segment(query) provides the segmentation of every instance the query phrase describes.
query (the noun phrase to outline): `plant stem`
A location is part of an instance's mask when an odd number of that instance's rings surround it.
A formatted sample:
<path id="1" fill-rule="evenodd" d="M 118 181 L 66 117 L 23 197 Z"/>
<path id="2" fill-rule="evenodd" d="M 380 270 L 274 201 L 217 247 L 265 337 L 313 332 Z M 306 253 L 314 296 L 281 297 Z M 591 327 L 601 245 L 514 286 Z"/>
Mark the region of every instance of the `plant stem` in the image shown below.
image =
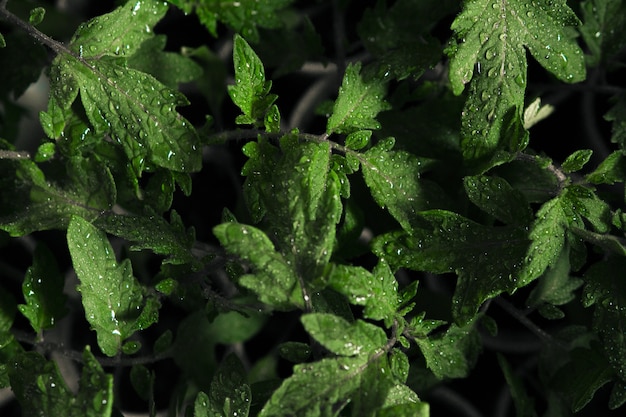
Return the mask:
<path id="1" fill-rule="evenodd" d="M 64 53 L 75 55 L 72 51 L 67 48 L 64 44 L 53 39 L 46 35 L 30 24 L 24 21 L 12 13 L 6 8 L 7 0 L 3 0 L 0 3 L 0 16 L 10 23 L 20 28 L 26 32 L 32 37 L 42 44 L 47 46 L 57 54 Z"/>

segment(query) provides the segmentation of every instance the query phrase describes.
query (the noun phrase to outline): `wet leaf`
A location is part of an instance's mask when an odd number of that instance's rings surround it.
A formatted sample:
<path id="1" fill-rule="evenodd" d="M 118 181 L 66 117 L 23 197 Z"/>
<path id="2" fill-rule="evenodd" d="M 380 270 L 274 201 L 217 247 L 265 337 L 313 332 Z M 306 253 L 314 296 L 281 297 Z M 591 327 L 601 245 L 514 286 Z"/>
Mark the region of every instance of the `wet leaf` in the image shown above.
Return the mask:
<path id="1" fill-rule="evenodd" d="M 450 48 L 450 79 L 454 93 L 459 95 L 464 89 L 466 84 L 470 83 L 468 97 L 462 115 L 462 145 L 464 156 L 471 161 L 477 161 L 508 145 L 501 142 L 504 116 L 511 111 L 521 120 L 527 79 L 526 49 L 530 52 L 537 62 L 562 81 L 573 83 L 585 79 L 585 66 L 583 52 L 565 28 L 579 24 L 579 20 L 564 0 L 552 1 L 543 0 L 532 3 L 523 1 L 485 0 L 472 0 L 464 3 L 463 10 L 451 25 L 458 43 Z"/>
<path id="2" fill-rule="evenodd" d="M 383 99 L 387 88 L 382 81 L 375 80 L 365 81 L 361 75 L 361 64 L 357 63 L 348 65 L 339 91 L 339 95 L 334 105 L 332 114 L 328 120 L 326 130 L 327 135 L 335 133 L 351 133 L 358 130 L 369 129 L 380 129 L 380 124 L 375 118 L 378 113 L 389 108 L 389 104 Z"/>
<path id="3" fill-rule="evenodd" d="M 361 320 L 351 323 L 337 316 L 330 314 L 317 313 L 304 315 L 301 320 L 307 332 L 323 345 L 327 349 L 335 354 L 345 356 L 365 355 L 370 354 L 376 350 L 381 348 L 385 345 L 387 338 L 383 330 L 379 327 Z"/>
<path id="4" fill-rule="evenodd" d="M 63 317 L 68 312 L 65 303 L 67 298 L 63 292 L 65 281 L 59 270 L 53 254 L 47 247 L 40 245 L 36 249 L 32 266 L 28 269 L 22 285 L 22 290 L 26 303 L 18 306 L 19 310 L 29 321 L 35 332 L 39 332 L 43 329 L 53 327 L 56 321 Z"/>
<path id="5" fill-rule="evenodd" d="M 67 238 L 74 268 L 81 283 L 79 287 L 86 318 L 97 334 L 98 345 L 107 356 L 114 356 L 118 354 L 124 341 L 136 331 L 146 328 L 158 319 L 158 301 L 145 293 L 143 288 L 133 276 L 131 265 L 128 259 L 118 264 L 112 248 L 105 234 L 85 220 L 79 217 L 73 217 L 68 227 Z"/>

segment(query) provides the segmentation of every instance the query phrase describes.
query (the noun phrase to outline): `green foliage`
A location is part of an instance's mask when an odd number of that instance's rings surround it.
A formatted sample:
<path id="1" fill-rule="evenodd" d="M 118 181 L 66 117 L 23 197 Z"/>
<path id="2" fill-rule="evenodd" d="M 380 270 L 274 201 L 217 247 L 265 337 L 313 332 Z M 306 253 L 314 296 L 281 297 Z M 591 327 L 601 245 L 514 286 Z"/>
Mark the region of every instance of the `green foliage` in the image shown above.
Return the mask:
<path id="1" fill-rule="evenodd" d="M 2 416 L 118 416 L 137 411 L 150 416 L 401 417 L 486 414 L 505 402 L 493 393 L 503 391 L 519 416 L 619 415 L 626 402 L 626 215 L 624 211 L 626 97 L 619 81 L 624 62 L 626 8 L 622 0 L 508 0 L 335 2 L 134 0 L 116 2 L 117 7 L 68 19 L 69 13 L 40 2 L 24 3 L 0 1 L 0 273 L 0 390 L 11 390 L 15 399 L 0 405 Z M 41 76 L 51 84 L 46 104 L 35 109 L 27 103 Z M 30 118 L 39 133 L 25 129 Z"/>

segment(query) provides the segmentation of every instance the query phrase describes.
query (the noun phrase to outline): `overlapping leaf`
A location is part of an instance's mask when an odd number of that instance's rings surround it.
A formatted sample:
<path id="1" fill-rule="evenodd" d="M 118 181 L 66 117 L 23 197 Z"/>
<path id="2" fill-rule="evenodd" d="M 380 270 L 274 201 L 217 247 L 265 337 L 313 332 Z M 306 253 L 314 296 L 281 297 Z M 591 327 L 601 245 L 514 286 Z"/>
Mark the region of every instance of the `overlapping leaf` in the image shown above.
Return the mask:
<path id="1" fill-rule="evenodd" d="M 25 352 L 15 360 L 10 371 L 11 387 L 21 405 L 24 415 L 66 416 L 71 417 L 108 417 L 112 415 L 113 405 L 113 379 L 112 375 L 105 374 L 102 368 L 87 347 L 82 355 L 83 367 L 78 393 L 74 395 L 67 386 L 54 362 L 48 361 L 36 352 Z"/>
<path id="2" fill-rule="evenodd" d="M 111 246 L 105 234 L 85 220 L 79 217 L 73 217 L 68 227 L 67 235 L 68 245 L 76 273 L 81 283 L 79 288 L 87 320 L 97 333 L 98 344 L 105 355 L 114 356 L 121 350 L 124 340 L 136 331 L 146 328 L 156 321 L 158 316 L 158 301 L 151 296 L 146 295 L 143 288 L 133 276 L 130 261 L 127 259 L 118 264 Z"/>
<path id="3" fill-rule="evenodd" d="M 199 151 L 196 147 L 197 136 L 193 126 L 175 111 L 177 106 L 188 104 L 186 98 L 178 92 L 167 87 L 150 75 L 128 67 L 126 59 L 138 51 L 143 42 L 153 37 L 152 28 L 167 11 L 167 6 L 161 2 L 144 0 L 135 2 L 130 2 L 110 13 L 93 19 L 79 27 L 70 44 L 68 52 L 63 52 L 54 60 L 51 71 L 51 97 L 47 113 L 42 113 L 42 121 L 55 138 L 64 125 L 63 118 L 79 93 L 88 118 L 98 134 L 110 134 L 123 148 L 136 174 L 140 175 L 146 165 L 156 165 L 176 171 L 189 172 L 198 171 L 201 162 Z"/>
<path id="4" fill-rule="evenodd" d="M 468 160 L 475 161 L 490 156 L 496 149 L 509 146 L 501 141 L 504 116 L 513 112 L 513 119 L 521 117 L 527 78 L 526 48 L 546 70 L 564 82 L 578 82 L 585 78 L 584 58 L 580 48 L 566 29 L 577 24 L 579 20 L 564 0 L 541 0 L 536 2 L 495 0 L 468 0 L 451 26 L 459 43 L 451 49 L 450 76 L 453 91 L 459 95 L 471 80 L 468 96 L 462 118 L 463 153 Z"/>

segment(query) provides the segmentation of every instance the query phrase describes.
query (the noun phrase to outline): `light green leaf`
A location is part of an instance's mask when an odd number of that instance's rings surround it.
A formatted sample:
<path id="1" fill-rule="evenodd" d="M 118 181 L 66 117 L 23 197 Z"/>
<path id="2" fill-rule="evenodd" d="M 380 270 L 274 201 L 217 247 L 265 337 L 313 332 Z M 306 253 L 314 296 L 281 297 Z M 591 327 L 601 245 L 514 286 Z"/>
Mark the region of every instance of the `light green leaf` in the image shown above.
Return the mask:
<path id="1" fill-rule="evenodd" d="M 36 7 L 30 11 L 29 19 L 29 23 L 34 26 L 36 26 L 40 24 L 43 20 L 45 16 L 46 10 L 42 7 Z"/>
<path id="2" fill-rule="evenodd" d="M 294 0 L 274 0 L 270 1 L 244 0 L 233 2 L 216 2 L 212 0 L 167 0 L 187 13 L 195 12 L 201 22 L 213 36 L 217 37 L 217 22 L 222 22 L 253 42 L 257 42 L 259 37 L 258 27 L 267 28 L 276 28 L 282 26 L 280 11 L 290 4 Z"/>
<path id="3" fill-rule="evenodd" d="M 247 381 L 245 369 L 235 354 L 229 354 L 220 365 L 212 381 L 209 397 L 211 406 L 214 410 L 214 416 L 237 417 L 247 417 L 249 412 L 251 400 L 251 394 L 250 387 Z"/>
<path id="4" fill-rule="evenodd" d="M 232 100 L 242 111 L 243 115 L 238 117 L 237 123 L 242 124 L 254 124 L 260 121 L 264 121 L 267 113 L 278 96 L 269 93 L 272 83 L 270 80 L 266 81 L 265 76 L 265 72 L 263 64 L 249 44 L 240 35 L 235 35 L 234 42 L 233 56 L 236 85 L 228 85 L 228 92 Z M 276 109 L 271 111 L 276 115 L 278 110 Z M 268 123 L 271 128 L 275 123 Z"/>
<path id="5" fill-rule="evenodd" d="M 6 45 L 6 40 L 3 34 L 0 31 L 0 48 L 6 48 L 7 44 Z"/>
<path id="6" fill-rule="evenodd" d="M 59 270 L 53 254 L 44 246 L 40 244 L 35 251 L 33 265 L 28 269 L 22 285 L 22 290 L 26 303 L 18 306 L 19 311 L 27 318 L 35 332 L 39 332 L 43 329 L 52 327 L 56 321 L 63 317 L 67 311 L 65 304 L 66 297 L 63 291 L 65 280 Z"/>
<path id="7" fill-rule="evenodd" d="M 244 260 L 252 264 L 254 274 L 247 274 L 240 278 L 240 284 L 258 293 L 260 300 L 278 309 L 287 309 L 304 306 L 302 292 L 295 273 L 292 267 L 280 253 L 276 252 L 274 246 L 265 233 L 255 227 L 236 223 L 225 223 L 214 227 L 213 232 L 227 251 L 240 257 Z"/>
<path id="8" fill-rule="evenodd" d="M 367 355 L 384 346 L 387 341 L 387 338 L 384 331 L 379 327 L 361 320 L 352 323 L 332 314 L 316 313 L 302 316 L 301 320 L 307 332 L 327 349 L 336 354 L 344 356 Z"/>
<path id="9" fill-rule="evenodd" d="M 330 287 L 346 296 L 352 304 L 365 306 L 364 317 L 375 320 L 385 320 L 385 325 L 390 326 L 399 304 L 398 284 L 387 264 L 380 262 L 372 273 L 359 266 L 337 265 L 332 269 L 329 280 Z"/>
<path id="10" fill-rule="evenodd" d="M 351 133 L 358 130 L 369 129 L 380 129 L 380 124 L 375 118 L 379 112 L 389 109 L 389 104 L 383 99 L 387 89 L 383 82 L 375 79 L 368 81 L 364 80 L 360 73 L 361 67 L 360 63 L 348 65 L 340 88 L 338 97 L 334 105 L 332 114 L 328 120 L 326 130 L 327 135 L 335 133 Z"/>
<path id="11" fill-rule="evenodd" d="M 144 294 L 144 290 L 137 280 L 133 277 L 131 265 L 128 259 L 119 264 L 105 233 L 101 231 L 80 217 L 73 217 L 68 227 L 67 238 L 74 268 L 81 283 L 79 287 L 86 317 L 92 327 L 97 333 L 98 345 L 107 356 L 114 356 L 118 354 L 124 341 L 136 331 L 146 328 L 157 320 L 158 312 L 158 301 Z"/>
<path id="12" fill-rule="evenodd" d="M 259 417 L 286 417 L 290 416 L 319 417 L 337 415 L 359 390 L 367 390 L 370 383 L 374 386 L 379 385 L 370 379 L 375 376 L 381 379 L 387 378 L 386 374 L 379 371 L 374 374 L 367 374 L 368 368 L 380 370 L 382 365 L 382 358 L 368 359 L 367 354 L 351 357 L 343 357 L 324 359 L 318 362 L 296 365 L 292 376 L 284 380 L 260 412 Z"/>
<path id="13" fill-rule="evenodd" d="M 585 65 L 583 53 L 566 28 L 578 24 L 579 20 L 564 0 L 551 1 L 542 0 L 531 3 L 521 0 L 510 1 L 500 0 L 467 0 L 451 27 L 459 44 L 450 48 L 450 80 L 455 94 L 460 94 L 468 83 L 472 80 L 462 119 L 462 146 L 465 157 L 470 160 L 477 161 L 508 145 L 501 142 L 503 122 L 507 113 L 513 112 L 514 116 L 521 119 L 524 106 L 527 71 L 526 48 L 546 70 L 564 82 L 577 82 L 585 79 Z"/>

